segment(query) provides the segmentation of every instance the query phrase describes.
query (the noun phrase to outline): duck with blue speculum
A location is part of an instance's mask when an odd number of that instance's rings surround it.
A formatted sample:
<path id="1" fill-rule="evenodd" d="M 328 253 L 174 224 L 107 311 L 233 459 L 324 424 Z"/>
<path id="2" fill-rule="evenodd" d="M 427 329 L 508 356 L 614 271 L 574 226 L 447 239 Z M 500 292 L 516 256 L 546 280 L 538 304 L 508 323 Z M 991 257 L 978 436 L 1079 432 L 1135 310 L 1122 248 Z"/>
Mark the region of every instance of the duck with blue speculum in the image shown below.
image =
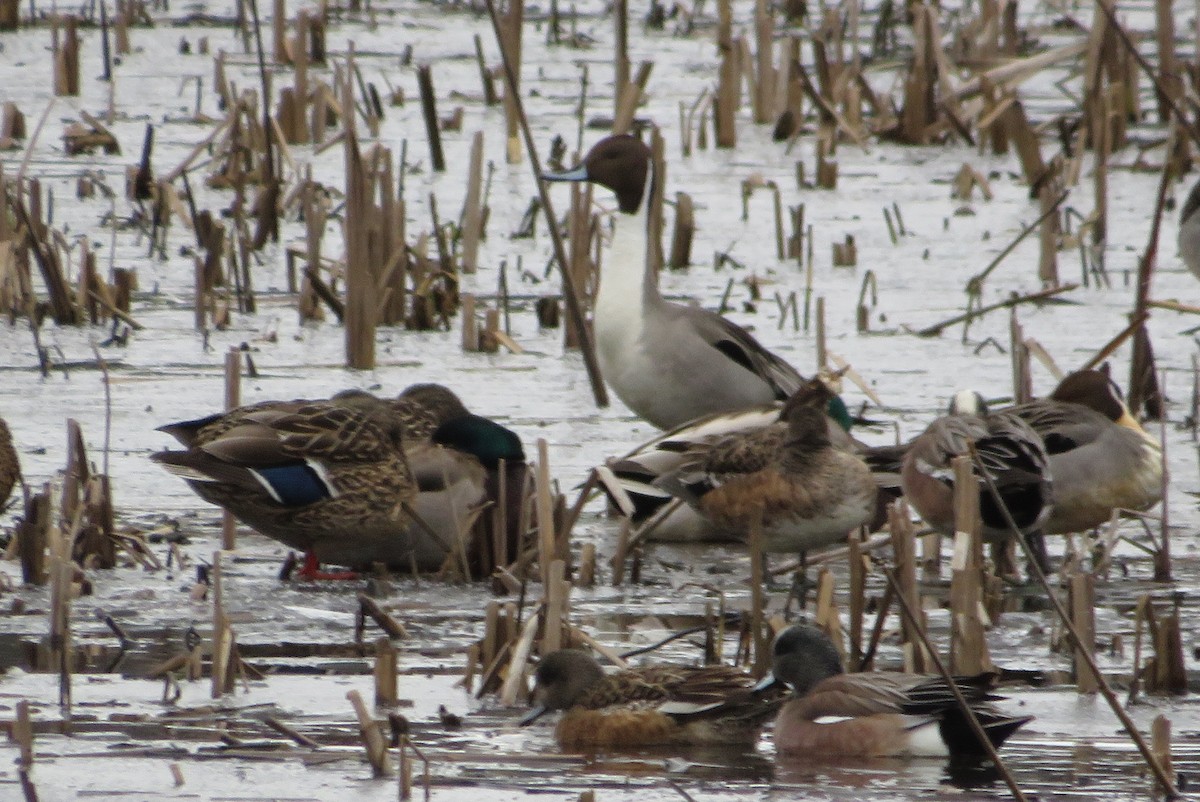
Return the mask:
<path id="1" fill-rule="evenodd" d="M 654 480 L 656 485 L 691 504 L 708 522 L 744 541 L 749 539 L 753 528 L 759 525 L 765 553 L 802 553 L 843 542 L 849 533 L 874 518 L 878 490 L 876 481 L 861 457 L 830 442 L 827 408 L 834 394 L 820 377 L 802 384 L 781 408 L 775 422 L 765 427 L 690 443 L 678 467 Z"/>
<path id="2" fill-rule="evenodd" d="M 321 562 L 362 568 L 378 561 L 399 569 L 438 570 L 454 550 L 477 509 L 488 500 L 500 458 L 513 463 L 510 488 L 524 488 L 524 463 L 519 437 L 497 424 L 469 414 L 452 392 L 439 386 L 417 385 L 392 402 L 361 391 L 346 391 L 328 400 L 267 401 L 203 418 L 160 427 L 187 447 L 185 451 L 162 451 L 151 456 L 169 471 L 183 477 L 199 496 L 232 512 L 238 519 L 265 535 L 305 553 L 305 565 L 299 575 L 309 578 L 345 578 L 346 574 L 325 574 L 318 569 Z M 460 448 L 468 441 L 477 444 L 482 457 Z"/>
<path id="3" fill-rule="evenodd" d="M 560 747 L 573 751 L 600 751 L 654 747 L 721 745 L 753 746 L 763 727 L 777 714 L 784 695 L 776 690 L 754 691 L 755 679 L 741 669 L 720 665 L 703 666 L 653 665 L 624 669 L 608 675 L 592 655 L 576 649 L 562 649 L 545 656 L 536 667 L 531 710 L 518 722 L 525 727 L 550 711 L 564 711 L 554 730 Z"/>
<path id="4" fill-rule="evenodd" d="M 659 429 L 671 429 L 705 415 L 741 410 L 754 405 L 786 400 L 804 381 L 792 366 L 762 346 L 748 331 L 711 311 L 663 300 L 648 260 L 650 200 L 655 179 L 650 149 L 631 134 L 607 137 L 593 146 L 580 165 L 570 171 L 542 175 L 546 181 L 586 181 L 603 186 L 615 193 L 617 204 L 611 248 L 602 269 L 594 307 L 597 358 L 604 378 L 631 411 Z"/>
<path id="5" fill-rule="evenodd" d="M 792 689 L 792 698 L 784 703 L 775 722 L 773 737 L 777 753 L 799 757 L 856 758 L 887 757 L 946 757 L 976 760 L 987 756 L 986 749 L 976 736 L 944 677 L 896 672 L 845 673 L 836 646 L 822 630 L 800 623 L 781 631 L 773 645 L 773 669 L 756 687 L 764 691 L 781 682 Z M 998 747 L 1033 717 L 1008 715 L 991 703 L 999 698 L 992 693 L 996 678 L 994 672 L 953 678 L 993 746 Z"/>

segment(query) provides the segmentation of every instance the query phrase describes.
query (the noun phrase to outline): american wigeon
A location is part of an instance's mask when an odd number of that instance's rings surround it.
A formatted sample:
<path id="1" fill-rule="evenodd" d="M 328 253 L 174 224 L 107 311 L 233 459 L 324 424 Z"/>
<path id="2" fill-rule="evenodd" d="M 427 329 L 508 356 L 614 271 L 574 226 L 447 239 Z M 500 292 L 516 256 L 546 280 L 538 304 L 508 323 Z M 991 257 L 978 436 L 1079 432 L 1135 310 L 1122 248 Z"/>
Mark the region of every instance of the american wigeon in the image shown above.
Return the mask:
<path id="1" fill-rule="evenodd" d="M 773 680 L 790 685 L 795 696 L 784 704 L 776 720 L 773 735 L 776 751 L 787 755 L 850 758 L 912 756 L 979 758 L 986 754 L 942 676 L 890 673 L 845 674 L 835 646 L 823 631 L 808 625 L 793 625 L 779 634 L 773 646 L 773 672 L 758 685 L 767 689 Z M 973 677 L 956 677 L 955 682 L 983 727 L 990 741 L 997 747 L 1033 717 L 1005 715 L 989 702 L 997 698 L 989 692 L 995 675 L 983 674 Z"/>
<path id="2" fill-rule="evenodd" d="M 656 436 L 621 457 L 609 460 L 607 464 L 633 504 L 632 523 L 640 525 L 659 514 L 676 497 L 657 484 L 660 478 L 675 473 L 693 458 L 696 449 L 703 449 L 720 440 L 732 437 L 746 437 L 759 430 L 779 425 L 783 402 L 771 402 L 732 412 L 711 413 Z M 648 537 L 653 541 L 678 542 L 718 542 L 738 539 L 736 534 L 718 526 L 689 504 L 676 504 L 658 521 Z M 848 434 L 852 421 L 845 404 L 839 396 L 833 396 L 827 410 L 827 421 L 831 442 L 844 450 L 857 451 L 860 445 Z"/>
<path id="3" fill-rule="evenodd" d="M 161 426 L 188 450 L 157 452 L 151 458 L 182 478 L 205 500 L 223 507 L 260 533 L 306 553 L 302 576 L 326 576 L 317 570 L 321 562 L 362 568 L 378 561 L 399 569 L 437 570 L 457 546 L 476 510 L 488 500 L 489 478 L 500 458 L 508 454 L 514 465 L 512 487 L 523 487 L 523 454 L 516 436 L 496 423 L 458 414 L 462 403 L 443 387 L 432 403 L 424 391 L 389 402 L 360 391 L 347 391 L 327 401 L 264 402 L 196 420 Z M 458 449 L 474 432 L 482 460 Z"/>
<path id="4" fill-rule="evenodd" d="M 653 425 L 666 430 L 711 413 L 729 412 L 790 397 L 803 380 L 792 366 L 765 348 L 745 329 L 706 309 L 665 301 L 658 292 L 656 274 L 647 264 L 649 202 L 655 179 L 649 147 L 632 135 L 617 135 L 598 141 L 575 170 L 542 176 L 549 181 L 588 181 L 611 189 L 618 203 L 611 248 L 603 265 L 594 310 L 597 356 L 604 378 L 630 410 Z"/>
<path id="5" fill-rule="evenodd" d="M 715 526 L 745 540 L 755 525 L 761 521 L 764 551 L 801 553 L 842 541 L 850 531 L 871 520 L 875 511 L 877 486 L 868 466 L 855 454 L 832 445 L 826 411 L 833 393 L 821 379 L 815 378 L 803 384 L 783 406 L 776 422 L 767 427 L 691 443 L 679 468 L 657 479 L 656 484 L 688 501 Z"/>
<path id="6" fill-rule="evenodd" d="M 621 670 L 608 675 L 592 655 L 575 649 L 563 649 L 547 655 L 536 667 L 532 709 L 520 721 L 521 727 L 530 724 L 548 711 L 565 710 L 554 731 L 559 744 L 566 750 L 601 750 L 690 745 L 754 745 L 763 726 L 778 712 L 783 695 L 771 689 L 756 693 L 754 679 L 743 671 L 727 666 L 702 666 L 654 665 Z"/>

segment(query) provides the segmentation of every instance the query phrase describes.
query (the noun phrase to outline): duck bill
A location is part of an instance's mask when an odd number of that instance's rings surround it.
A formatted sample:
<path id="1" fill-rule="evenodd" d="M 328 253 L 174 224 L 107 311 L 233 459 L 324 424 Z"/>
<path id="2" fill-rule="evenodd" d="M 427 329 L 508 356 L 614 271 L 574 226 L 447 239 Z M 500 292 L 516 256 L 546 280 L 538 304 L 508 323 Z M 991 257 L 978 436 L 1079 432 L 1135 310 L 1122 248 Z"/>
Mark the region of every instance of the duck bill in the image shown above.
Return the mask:
<path id="1" fill-rule="evenodd" d="M 564 172 L 554 173 L 543 173 L 540 178 L 545 181 L 562 182 L 581 182 L 589 180 L 586 165 L 579 165 L 573 169 Z"/>
<path id="2" fill-rule="evenodd" d="M 531 724 L 547 712 L 548 708 L 544 705 L 538 705 L 532 709 L 519 720 L 518 725 L 522 727 L 527 726 Z"/>
<path id="3" fill-rule="evenodd" d="M 781 686 L 781 682 L 772 672 L 768 672 L 763 678 L 758 681 L 752 689 L 753 693 L 761 693 L 774 688 Z"/>

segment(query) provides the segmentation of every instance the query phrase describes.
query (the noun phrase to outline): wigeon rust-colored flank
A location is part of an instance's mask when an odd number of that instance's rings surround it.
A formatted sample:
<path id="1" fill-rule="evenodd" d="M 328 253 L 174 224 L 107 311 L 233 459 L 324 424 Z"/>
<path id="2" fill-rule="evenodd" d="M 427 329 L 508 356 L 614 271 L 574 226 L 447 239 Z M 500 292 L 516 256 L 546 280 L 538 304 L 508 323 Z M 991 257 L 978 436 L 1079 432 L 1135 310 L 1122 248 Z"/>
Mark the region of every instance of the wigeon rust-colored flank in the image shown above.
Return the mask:
<path id="1" fill-rule="evenodd" d="M 845 674 L 836 648 L 824 632 L 808 625 L 794 625 L 778 635 L 774 647 L 773 673 L 757 686 L 766 689 L 774 680 L 791 686 L 795 696 L 782 707 L 774 725 L 774 742 L 778 753 L 795 756 L 823 756 L 836 758 L 903 757 L 983 758 L 986 754 L 943 677 L 900 673 Z M 987 673 L 972 677 L 955 677 L 955 682 L 996 748 L 1033 717 L 1009 717 L 989 702 L 998 698 L 989 692 L 995 676 Z"/>
<path id="2" fill-rule="evenodd" d="M 658 665 L 626 669 L 608 675 L 591 655 L 575 649 L 563 649 L 547 655 L 536 668 L 533 707 L 519 722 L 524 727 L 551 710 L 565 710 L 554 731 L 561 748 L 571 751 L 599 751 L 685 745 L 754 745 L 763 726 L 779 711 L 783 695 L 772 689 L 756 692 L 753 677 L 738 669 L 726 666 L 692 666 Z"/>
<path id="3" fill-rule="evenodd" d="M 655 481 L 657 485 L 694 505 L 714 525 L 746 540 L 754 526 L 761 524 L 763 551 L 799 553 L 843 542 L 849 532 L 870 521 L 875 511 L 877 485 L 869 469 L 860 457 L 831 443 L 827 410 L 834 394 L 819 377 L 802 384 L 783 406 L 777 422 L 767 427 L 733 434 L 705 442 L 692 442 L 679 467 Z"/>

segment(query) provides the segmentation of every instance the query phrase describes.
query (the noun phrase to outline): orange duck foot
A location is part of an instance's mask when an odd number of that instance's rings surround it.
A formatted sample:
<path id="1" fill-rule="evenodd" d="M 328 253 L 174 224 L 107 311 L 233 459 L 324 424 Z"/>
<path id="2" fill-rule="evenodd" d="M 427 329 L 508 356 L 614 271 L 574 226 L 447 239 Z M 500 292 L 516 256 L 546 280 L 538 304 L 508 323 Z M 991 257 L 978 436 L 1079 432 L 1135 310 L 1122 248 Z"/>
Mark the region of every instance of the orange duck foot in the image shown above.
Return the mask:
<path id="1" fill-rule="evenodd" d="M 322 571 L 318 560 L 313 552 L 309 551 L 305 555 L 304 564 L 296 574 L 297 578 L 310 581 L 323 580 L 353 580 L 358 579 L 360 575 L 354 571 Z"/>

